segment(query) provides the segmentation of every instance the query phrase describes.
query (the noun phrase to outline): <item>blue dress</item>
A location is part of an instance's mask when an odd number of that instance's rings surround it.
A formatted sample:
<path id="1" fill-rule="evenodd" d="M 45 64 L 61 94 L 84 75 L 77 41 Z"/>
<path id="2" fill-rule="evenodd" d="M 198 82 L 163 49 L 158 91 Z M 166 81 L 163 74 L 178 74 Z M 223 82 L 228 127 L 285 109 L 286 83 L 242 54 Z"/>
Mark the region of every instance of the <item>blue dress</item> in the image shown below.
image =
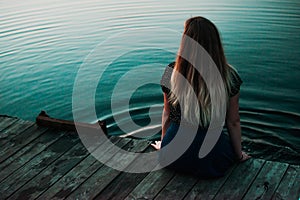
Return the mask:
<path id="1" fill-rule="evenodd" d="M 210 152 L 205 157 L 200 159 L 198 155 L 207 131 L 207 129 L 199 127 L 196 135 L 193 141 L 186 151 L 177 159 L 166 167 L 180 172 L 192 174 L 204 178 L 211 178 L 220 177 L 224 176 L 226 172 L 233 164 L 237 162 L 237 156 L 235 153 L 229 137 L 226 133 L 222 132 L 216 144 Z M 163 147 L 169 144 L 178 133 L 180 123 L 182 134 L 189 134 L 190 130 L 190 126 L 180 122 L 181 116 L 179 107 L 174 107 L 169 103 L 170 111 L 170 115 L 169 117 L 171 122 L 162 141 L 159 157 L 159 161 L 164 167 L 165 165 L 166 156 L 169 155 L 167 151 L 174 151 L 171 149 L 165 151 Z M 174 66 L 175 63 L 171 63 L 166 69 L 161 81 L 162 88 L 163 92 L 169 94 L 170 90 L 164 86 L 169 84 Z M 233 85 L 231 89 L 230 96 L 236 95 L 239 91 L 240 85 L 243 83 L 236 71 L 232 70 L 233 72 L 232 81 Z"/>

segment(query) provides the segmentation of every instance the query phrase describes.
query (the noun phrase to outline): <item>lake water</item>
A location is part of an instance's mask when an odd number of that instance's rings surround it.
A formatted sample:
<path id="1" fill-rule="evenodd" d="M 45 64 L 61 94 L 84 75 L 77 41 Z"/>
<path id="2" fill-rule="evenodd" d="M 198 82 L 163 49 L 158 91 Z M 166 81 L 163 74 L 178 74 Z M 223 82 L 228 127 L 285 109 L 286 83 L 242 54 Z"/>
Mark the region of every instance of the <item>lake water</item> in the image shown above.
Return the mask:
<path id="1" fill-rule="evenodd" d="M 95 119 L 89 116 L 89 109 L 94 109 L 99 119 L 107 120 L 109 133 L 113 135 L 126 134 L 134 134 L 138 137 L 156 134 L 160 126 L 160 118 L 163 101 L 162 93 L 158 84 L 165 66 L 174 60 L 178 48 L 184 21 L 189 17 L 201 15 L 213 21 L 221 33 L 227 59 L 239 72 L 244 82 L 241 89 L 240 110 L 245 150 L 254 156 L 268 159 L 300 164 L 300 105 L 300 2 L 295 0 L 275 1 L 268 0 L 254 1 L 249 0 L 241 1 L 236 0 L 202 1 L 191 0 L 183 1 L 132 0 L 128 1 L 112 0 L 108 1 L 98 0 L 79 1 L 75 0 L 26 0 L 0 1 L 0 113 L 19 117 L 25 119 L 34 120 L 41 110 L 45 110 L 53 117 L 65 119 L 73 119 L 72 108 L 72 96 L 75 82 L 96 88 L 94 106 L 84 105 L 86 94 L 82 93 L 81 120 L 94 123 Z M 111 106 L 112 96 L 115 103 Z M 122 132 L 118 126 L 124 127 Z M 78 79 L 80 73 L 83 78 Z M 115 88 L 122 88 L 119 92 Z"/>

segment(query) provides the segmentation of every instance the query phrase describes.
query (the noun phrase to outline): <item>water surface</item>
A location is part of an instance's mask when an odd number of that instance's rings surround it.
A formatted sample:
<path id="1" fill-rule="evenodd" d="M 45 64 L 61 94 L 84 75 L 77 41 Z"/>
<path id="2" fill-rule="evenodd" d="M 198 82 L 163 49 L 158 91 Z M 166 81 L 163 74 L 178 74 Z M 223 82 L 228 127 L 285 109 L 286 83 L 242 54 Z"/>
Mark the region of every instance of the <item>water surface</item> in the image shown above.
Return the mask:
<path id="1" fill-rule="evenodd" d="M 89 63 L 85 74 L 87 81 L 96 75 L 97 69 L 107 67 L 97 86 L 95 105 L 98 118 L 107 120 L 110 134 L 117 135 L 125 133 L 118 128 L 111 112 L 111 96 L 115 85 L 128 72 L 145 66 L 145 73 L 136 72 L 136 77 L 128 85 L 150 77 L 158 83 L 165 66 L 175 58 L 184 21 L 191 16 L 203 15 L 213 21 L 218 27 L 221 33 L 228 61 L 238 70 L 244 82 L 242 86 L 240 104 L 244 143 L 248 150 L 255 156 L 295 163 L 299 164 L 300 141 L 299 137 L 300 131 L 300 77 L 300 6 L 298 1 L 291 0 L 283 1 L 271 1 L 267 0 L 255 1 L 246 0 L 216 1 L 157 1 L 153 0 L 107 1 L 87 0 L 89 1 L 49 0 L 39 1 L 35 0 L 27 1 L 16 0 L 14 1 L 1 1 L 0 6 L 0 47 L 0 113 L 19 117 L 25 119 L 33 120 L 41 110 L 46 110 L 51 116 L 66 119 L 72 119 L 72 94 L 74 82 L 80 67 L 86 64 L 86 60 L 94 48 L 100 50 L 103 61 L 107 66 L 100 63 L 93 65 Z M 162 93 L 158 84 L 145 84 L 132 93 L 126 90 L 115 95 L 120 104 L 116 106 L 115 116 L 120 119 L 119 125 L 130 124 L 132 119 L 139 126 L 147 126 L 147 131 L 152 132 L 159 127 L 159 119 L 163 103 Z M 122 103 L 130 95 L 130 103 L 126 107 Z M 143 42 L 134 45 L 134 36 Z M 83 121 L 92 122 L 87 113 Z M 128 134 L 141 132 L 133 128 Z M 136 29 L 136 36 L 131 32 Z M 125 54 L 119 55 L 121 49 Z M 82 112 L 87 109 L 83 105 Z M 153 116 L 151 121 L 149 115 Z"/>

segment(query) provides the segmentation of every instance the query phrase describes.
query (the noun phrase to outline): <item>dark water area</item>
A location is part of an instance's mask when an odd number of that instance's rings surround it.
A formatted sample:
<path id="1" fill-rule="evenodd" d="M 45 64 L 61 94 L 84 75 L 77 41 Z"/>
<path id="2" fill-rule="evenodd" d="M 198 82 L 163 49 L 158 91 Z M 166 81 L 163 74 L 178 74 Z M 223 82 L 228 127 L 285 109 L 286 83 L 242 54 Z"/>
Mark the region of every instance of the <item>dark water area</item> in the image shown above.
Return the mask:
<path id="1" fill-rule="evenodd" d="M 244 148 L 254 157 L 291 163 L 300 165 L 300 65 L 300 3 L 294 0 L 280 1 L 263 0 L 259 1 L 239 1 L 235 0 L 225 1 L 162 1 L 149 0 L 111 1 L 97 1 L 93 0 L 83 1 L 52 0 L 38 1 L 34 0 L 24 1 L 1 1 L 0 9 L 0 113 L 18 117 L 33 121 L 41 110 L 46 110 L 50 116 L 63 119 L 74 119 L 74 109 L 80 111 L 80 121 L 94 123 L 96 117 L 91 117 L 89 112 L 90 108 L 96 113 L 97 119 L 107 120 L 109 134 L 114 135 L 132 135 L 136 137 L 157 137 L 160 129 L 160 119 L 163 103 L 163 97 L 159 84 L 160 78 L 166 65 L 174 60 L 178 49 L 184 21 L 189 17 L 201 15 L 210 19 L 216 24 L 221 34 L 228 62 L 238 70 L 243 80 L 241 89 L 240 108 Z M 81 107 L 74 107 L 74 88 L 77 83 L 86 87 L 80 98 Z M 89 105 L 89 91 L 92 87 L 96 90 L 92 94 L 94 105 Z"/>

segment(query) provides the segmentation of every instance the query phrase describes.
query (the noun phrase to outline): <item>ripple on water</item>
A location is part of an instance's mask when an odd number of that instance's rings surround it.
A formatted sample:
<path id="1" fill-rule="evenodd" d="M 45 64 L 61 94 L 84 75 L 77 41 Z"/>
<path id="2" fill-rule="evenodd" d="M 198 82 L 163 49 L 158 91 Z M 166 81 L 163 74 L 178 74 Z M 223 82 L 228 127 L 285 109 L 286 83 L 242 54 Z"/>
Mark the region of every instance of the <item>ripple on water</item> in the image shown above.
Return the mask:
<path id="1" fill-rule="evenodd" d="M 254 2 L 250 0 L 240 1 L 236 0 L 228 1 L 213 0 L 208 2 L 171 0 L 161 1 L 153 0 L 139 1 L 135 0 L 125 1 L 114 0 L 110 1 L 87 0 L 83 3 L 78 0 L 70 1 L 64 0 L 18 1 L 6 1 L 1 4 L 0 37 L 0 84 L 0 113 L 33 120 L 40 110 L 46 110 L 54 117 L 72 119 L 72 90 L 77 71 L 87 56 L 97 45 L 116 33 L 121 33 L 131 29 L 153 27 L 162 27 L 182 32 L 184 20 L 191 16 L 202 15 L 207 17 L 217 24 L 222 36 L 228 61 L 237 68 L 244 82 L 241 91 L 241 116 L 245 145 L 252 150 L 253 155 L 295 163 L 299 158 L 299 136 L 300 108 L 297 104 L 300 100 L 299 75 L 300 35 L 300 9 L 299 2 L 294 0 L 280 1 L 263 0 Z M 125 58 L 112 61 L 109 74 L 101 84 L 101 88 L 105 88 L 97 97 L 96 105 L 99 118 L 106 119 L 111 134 L 124 134 L 113 119 L 110 108 L 111 85 L 119 80 L 121 72 L 130 70 L 132 65 L 147 60 L 163 64 L 174 61 L 174 57 L 145 48 L 131 53 Z M 132 99 L 131 108 L 118 107 L 117 117 L 123 119 L 119 122 L 124 125 L 132 120 L 137 124 L 147 127 L 131 131 L 127 134 L 134 135 L 144 132 L 159 132 L 162 103 L 162 95 L 160 89 L 151 86 L 142 88 Z M 171 41 L 165 32 L 158 35 L 146 35 L 145 44 L 162 44 L 177 51 L 178 41 Z M 107 59 L 114 57 L 116 51 L 127 48 L 116 43 L 106 49 Z M 95 64 L 86 75 L 87 79 L 94 77 L 93 70 Z M 153 105 L 157 105 L 151 111 L 154 117 L 151 122 L 148 108 Z M 117 97 L 121 100 L 127 91 Z M 125 36 L 117 41 L 127 41 Z M 272 148 L 280 153 L 274 155 Z M 156 73 L 147 73 L 150 77 Z M 129 108 L 130 116 L 126 115 Z"/>

